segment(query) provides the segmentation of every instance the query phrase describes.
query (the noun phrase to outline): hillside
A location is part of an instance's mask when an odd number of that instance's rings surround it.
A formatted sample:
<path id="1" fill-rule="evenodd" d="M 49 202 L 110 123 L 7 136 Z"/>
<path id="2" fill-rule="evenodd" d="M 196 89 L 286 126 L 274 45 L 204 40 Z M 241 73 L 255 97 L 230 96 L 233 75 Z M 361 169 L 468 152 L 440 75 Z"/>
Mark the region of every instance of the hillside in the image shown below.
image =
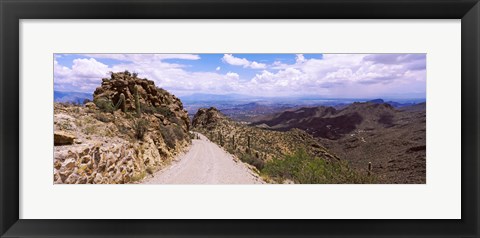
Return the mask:
<path id="1" fill-rule="evenodd" d="M 374 172 L 378 175 L 381 182 L 388 183 L 425 183 L 426 179 L 426 112 L 424 103 L 404 107 L 397 109 L 386 103 L 378 102 L 367 102 L 365 103 L 353 103 L 341 109 L 336 109 L 332 107 L 323 107 L 303 108 L 271 115 L 267 120 L 259 121 L 253 124 L 258 127 L 279 131 L 287 131 L 294 128 L 303 130 L 314 137 L 329 150 L 342 158 L 348 160 L 353 167 L 359 170 L 366 170 L 368 162 L 372 163 Z"/>
<path id="2" fill-rule="evenodd" d="M 137 182 L 168 164 L 174 156 L 185 150 L 192 143 L 188 132 L 190 125 L 187 114 L 180 100 L 161 88 L 157 88 L 153 82 L 147 79 L 138 78 L 135 74 L 126 72 L 111 73 L 111 77 L 102 79 L 102 85 L 97 88 L 93 94 L 94 101 L 81 106 L 58 103 L 54 103 L 54 183 L 132 183 Z"/>
<path id="3" fill-rule="evenodd" d="M 340 161 L 340 158 L 323 147 L 319 142 L 306 132 L 298 129 L 294 129 L 287 131 L 280 131 L 266 130 L 261 128 L 249 126 L 232 120 L 213 107 L 208 109 L 204 108 L 200 109 L 193 118 L 192 126 L 192 130 L 200 132 L 232 154 L 236 155 L 241 160 L 254 166 L 261 174 L 268 175 L 265 171 L 271 171 L 272 164 L 276 167 L 280 166 L 275 162 L 287 161 L 291 157 L 300 160 L 290 164 L 282 164 L 281 166 L 288 167 L 293 166 L 299 168 L 303 166 L 302 162 L 308 162 L 305 166 L 315 165 L 330 172 L 335 169 L 331 166 L 341 166 L 337 174 L 333 174 L 333 178 L 328 179 L 313 180 L 316 175 L 304 180 L 298 180 L 302 183 L 359 183 L 372 182 L 371 178 L 365 178 L 366 173 L 360 175 L 355 172 L 350 170 L 347 165 Z M 281 168 L 286 170 L 274 177 L 270 174 L 270 178 L 266 178 L 267 181 L 274 182 L 288 182 L 288 176 L 282 176 L 286 173 L 290 173 L 289 168 Z M 323 176 L 326 174 L 322 174 L 318 176 Z M 307 170 L 303 169 L 302 173 Z"/>

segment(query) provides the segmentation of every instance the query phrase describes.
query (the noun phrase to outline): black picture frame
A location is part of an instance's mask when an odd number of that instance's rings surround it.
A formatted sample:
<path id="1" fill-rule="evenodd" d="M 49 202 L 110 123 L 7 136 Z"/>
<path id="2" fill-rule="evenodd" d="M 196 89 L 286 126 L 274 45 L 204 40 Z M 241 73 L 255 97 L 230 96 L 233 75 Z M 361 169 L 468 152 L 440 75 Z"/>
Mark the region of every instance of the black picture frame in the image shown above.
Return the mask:
<path id="1" fill-rule="evenodd" d="M 0 233 L 2 237 L 102 237 L 111 236 L 134 237 L 212 237 L 302 237 L 306 236 L 325 237 L 479 237 L 479 133 L 479 102 L 480 6 L 477 0 L 328 0 L 222 0 L 144 0 L 140 1 L 126 0 L 115 1 L 101 0 L 97 1 L 83 0 L 0 0 L 1 33 L 0 127 Z M 461 184 L 462 219 L 456 220 L 31 220 L 19 219 L 19 49 L 19 20 L 24 19 L 164 19 L 170 19 L 380 19 L 461 19 L 461 91 L 461 121 L 462 155 Z"/>

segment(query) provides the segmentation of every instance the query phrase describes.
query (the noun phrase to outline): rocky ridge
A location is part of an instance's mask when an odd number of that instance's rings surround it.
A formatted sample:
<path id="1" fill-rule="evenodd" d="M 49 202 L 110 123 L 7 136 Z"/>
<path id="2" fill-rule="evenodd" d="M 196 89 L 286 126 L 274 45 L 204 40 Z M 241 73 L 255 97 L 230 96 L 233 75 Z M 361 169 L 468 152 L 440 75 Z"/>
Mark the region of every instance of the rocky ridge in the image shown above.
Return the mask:
<path id="1" fill-rule="evenodd" d="M 185 150 L 191 143 L 189 132 L 190 124 L 187 114 L 180 100 L 173 95 L 162 89 L 155 86 L 154 82 L 147 79 L 138 78 L 136 74 L 126 72 L 111 73 L 111 77 L 102 79 L 102 85 L 94 91 L 94 102 L 88 102 L 81 106 L 55 103 L 54 108 L 54 182 L 71 184 L 94 183 L 112 184 L 117 183 L 135 183 L 167 165 L 178 154 Z"/>

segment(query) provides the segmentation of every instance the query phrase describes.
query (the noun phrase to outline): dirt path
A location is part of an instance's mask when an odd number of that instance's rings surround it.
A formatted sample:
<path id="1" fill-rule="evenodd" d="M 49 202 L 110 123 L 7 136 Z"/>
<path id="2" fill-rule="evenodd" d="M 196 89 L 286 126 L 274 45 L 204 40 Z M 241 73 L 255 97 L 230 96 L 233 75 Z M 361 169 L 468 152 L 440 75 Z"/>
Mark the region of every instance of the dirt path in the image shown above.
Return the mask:
<path id="1" fill-rule="evenodd" d="M 204 136 L 199 133 L 200 139 L 192 140 L 192 145 L 190 149 L 186 154 L 182 155 L 170 166 L 154 174 L 155 176 L 147 179 L 142 183 L 149 184 L 254 184 L 265 183 L 257 176 L 243 163 L 234 159 L 232 155 L 225 151 L 214 143 L 210 141 Z"/>

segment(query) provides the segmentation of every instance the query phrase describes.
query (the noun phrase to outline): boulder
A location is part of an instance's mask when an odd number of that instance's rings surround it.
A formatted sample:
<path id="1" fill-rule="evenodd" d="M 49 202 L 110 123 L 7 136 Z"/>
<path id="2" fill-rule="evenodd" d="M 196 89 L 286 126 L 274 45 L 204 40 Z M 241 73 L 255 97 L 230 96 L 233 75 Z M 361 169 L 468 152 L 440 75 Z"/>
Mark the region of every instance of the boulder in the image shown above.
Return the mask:
<path id="1" fill-rule="evenodd" d="M 62 131 L 55 131 L 54 134 L 54 144 L 55 146 L 62 145 L 72 145 L 74 142 L 75 136 L 66 132 Z"/>

